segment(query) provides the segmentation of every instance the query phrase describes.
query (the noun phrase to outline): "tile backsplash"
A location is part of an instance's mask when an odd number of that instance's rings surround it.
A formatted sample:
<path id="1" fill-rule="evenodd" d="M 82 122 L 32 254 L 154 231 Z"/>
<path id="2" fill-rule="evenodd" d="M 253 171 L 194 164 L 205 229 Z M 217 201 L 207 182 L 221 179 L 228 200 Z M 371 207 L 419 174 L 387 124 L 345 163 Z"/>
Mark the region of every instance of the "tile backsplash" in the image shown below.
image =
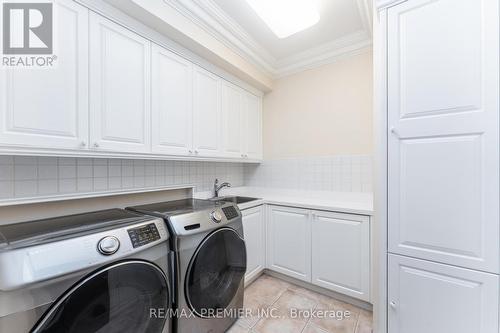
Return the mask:
<path id="1" fill-rule="evenodd" d="M 245 165 L 245 186 L 268 187 L 299 190 L 333 191 L 350 192 L 372 192 L 372 155 L 337 155 L 335 156 L 296 158 L 265 160 L 261 165 Z"/>
<path id="2" fill-rule="evenodd" d="M 29 198 L 64 194 L 95 193 L 119 190 L 136 189 L 189 184 L 195 185 L 195 191 L 206 191 L 211 190 L 215 178 L 231 182 L 233 186 L 244 186 L 244 169 L 242 163 L 228 163 L 144 160 L 108 159 L 45 157 L 6 156 L 0 156 L 0 199 Z"/>
<path id="3" fill-rule="evenodd" d="M 52 157 L 0 156 L 0 200 L 39 197 L 64 194 L 95 193 L 129 189 L 134 190 L 165 186 L 186 185 L 195 185 L 195 191 L 211 191 L 215 177 L 229 182 L 234 186 L 254 186 L 290 189 L 365 192 L 372 191 L 372 178 L 371 174 L 372 158 L 368 155 L 344 155 L 327 157 L 267 160 L 260 164 L 172 161 Z"/>

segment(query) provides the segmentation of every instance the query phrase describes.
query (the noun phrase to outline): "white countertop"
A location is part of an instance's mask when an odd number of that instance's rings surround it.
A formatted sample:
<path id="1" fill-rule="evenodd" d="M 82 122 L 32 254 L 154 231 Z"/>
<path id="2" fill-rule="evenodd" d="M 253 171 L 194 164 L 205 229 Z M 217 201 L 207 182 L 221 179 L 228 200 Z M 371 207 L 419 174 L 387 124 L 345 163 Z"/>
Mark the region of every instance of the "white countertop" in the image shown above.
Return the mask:
<path id="1" fill-rule="evenodd" d="M 266 203 L 270 204 L 297 207 L 309 209 L 322 210 L 365 215 L 373 215 L 373 193 L 345 192 L 311 191 L 250 187 L 236 187 L 234 188 L 226 188 L 220 191 L 220 196 L 245 196 L 249 197 L 260 198 L 261 200 L 254 201 L 237 205 L 241 209 L 245 209 Z M 213 193 L 207 192 L 197 192 L 194 197 L 202 199 L 211 197 Z"/>

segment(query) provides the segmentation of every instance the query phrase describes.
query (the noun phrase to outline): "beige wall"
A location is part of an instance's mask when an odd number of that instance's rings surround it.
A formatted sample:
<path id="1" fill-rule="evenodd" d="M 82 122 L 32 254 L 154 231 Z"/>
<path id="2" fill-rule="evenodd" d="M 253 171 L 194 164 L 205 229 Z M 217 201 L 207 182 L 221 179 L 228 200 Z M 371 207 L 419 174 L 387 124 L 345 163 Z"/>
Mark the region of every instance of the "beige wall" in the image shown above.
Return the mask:
<path id="1" fill-rule="evenodd" d="M 270 159 L 292 157 L 317 156 L 344 154 L 372 154 L 372 108 L 373 66 L 371 49 L 362 54 L 343 59 L 337 62 L 276 80 L 274 84 L 273 91 L 265 96 L 263 104 L 264 148 L 264 159 Z"/>

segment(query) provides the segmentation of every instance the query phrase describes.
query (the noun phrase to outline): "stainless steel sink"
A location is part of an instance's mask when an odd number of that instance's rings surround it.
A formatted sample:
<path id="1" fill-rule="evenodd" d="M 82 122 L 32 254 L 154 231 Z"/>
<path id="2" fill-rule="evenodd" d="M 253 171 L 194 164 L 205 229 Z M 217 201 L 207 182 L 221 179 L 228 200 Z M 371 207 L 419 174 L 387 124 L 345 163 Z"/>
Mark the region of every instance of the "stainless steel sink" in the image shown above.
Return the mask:
<path id="1" fill-rule="evenodd" d="M 259 198 L 248 197 L 240 196 L 226 196 L 224 197 L 220 197 L 212 198 L 209 200 L 215 201 L 219 201 L 232 202 L 236 204 L 240 204 L 249 202 L 257 200 L 259 200 Z"/>

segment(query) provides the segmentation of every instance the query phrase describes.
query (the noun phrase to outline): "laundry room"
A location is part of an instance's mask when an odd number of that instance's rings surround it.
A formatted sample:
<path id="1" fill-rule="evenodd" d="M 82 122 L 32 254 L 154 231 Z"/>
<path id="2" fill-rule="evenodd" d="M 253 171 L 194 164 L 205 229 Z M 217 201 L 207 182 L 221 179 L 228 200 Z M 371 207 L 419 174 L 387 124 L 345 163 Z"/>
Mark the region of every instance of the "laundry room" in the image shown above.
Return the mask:
<path id="1" fill-rule="evenodd" d="M 35 0 L 0 0 L 0 268 L 0 333 L 500 333 L 500 0 Z"/>

